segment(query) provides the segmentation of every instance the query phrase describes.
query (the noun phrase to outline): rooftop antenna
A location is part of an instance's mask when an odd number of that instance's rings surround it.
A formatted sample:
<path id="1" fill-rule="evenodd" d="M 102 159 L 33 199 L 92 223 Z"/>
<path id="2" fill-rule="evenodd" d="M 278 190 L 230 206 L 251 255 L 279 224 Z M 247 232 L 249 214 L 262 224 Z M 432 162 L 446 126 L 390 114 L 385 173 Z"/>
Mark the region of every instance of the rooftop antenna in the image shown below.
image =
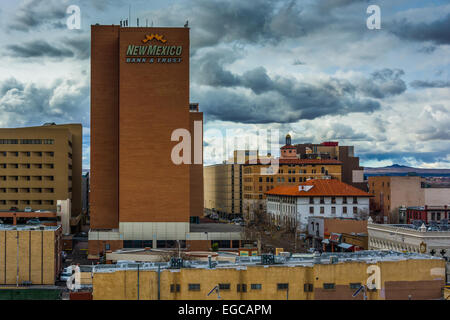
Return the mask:
<path id="1" fill-rule="evenodd" d="M 131 21 L 131 3 L 129 6 L 129 17 L 128 21 Z"/>
<path id="2" fill-rule="evenodd" d="M 139 18 L 137 18 L 137 27 L 139 27 Z"/>
<path id="3" fill-rule="evenodd" d="M 152 19 L 151 27 L 153 27 L 153 21 Z"/>
<path id="4" fill-rule="evenodd" d="M 184 26 L 186 28 L 187 28 L 189 23 L 188 20 L 187 20 Z"/>
<path id="5" fill-rule="evenodd" d="M 148 19 L 146 19 L 146 27 L 148 27 Z"/>

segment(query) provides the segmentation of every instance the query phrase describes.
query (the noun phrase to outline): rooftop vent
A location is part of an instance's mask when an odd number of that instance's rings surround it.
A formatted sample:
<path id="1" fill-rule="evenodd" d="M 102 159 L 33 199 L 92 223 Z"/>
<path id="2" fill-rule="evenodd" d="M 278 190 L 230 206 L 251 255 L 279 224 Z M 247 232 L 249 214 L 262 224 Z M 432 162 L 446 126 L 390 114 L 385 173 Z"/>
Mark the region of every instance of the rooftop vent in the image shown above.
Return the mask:
<path id="1" fill-rule="evenodd" d="M 313 186 L 311 185 L 299 185 L 299 191 L 303 191 L 307 192 L 313 188 Z"/>

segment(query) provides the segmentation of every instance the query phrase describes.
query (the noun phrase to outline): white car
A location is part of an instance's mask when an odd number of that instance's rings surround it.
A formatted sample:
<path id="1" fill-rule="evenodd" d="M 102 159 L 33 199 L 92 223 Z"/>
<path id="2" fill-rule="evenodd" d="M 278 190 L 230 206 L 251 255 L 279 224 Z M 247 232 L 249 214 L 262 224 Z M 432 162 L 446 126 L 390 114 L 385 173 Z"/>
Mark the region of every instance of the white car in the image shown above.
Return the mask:
<path id="1" fill-rule="evenodd" d="M 32 208 L 30 207 L 25 207 L 24 212 L 32 212 Z"/>

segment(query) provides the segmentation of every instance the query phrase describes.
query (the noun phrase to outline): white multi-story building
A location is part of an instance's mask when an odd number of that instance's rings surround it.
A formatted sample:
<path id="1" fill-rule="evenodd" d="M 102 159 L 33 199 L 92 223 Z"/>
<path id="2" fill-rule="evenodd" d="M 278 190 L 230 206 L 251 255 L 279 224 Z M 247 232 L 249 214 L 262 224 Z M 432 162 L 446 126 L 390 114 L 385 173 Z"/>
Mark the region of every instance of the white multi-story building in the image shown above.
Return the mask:
<path id="1" fill-rule="evenodd" d="M 369 211 L 369 202 L 370 194 L 342 182 L 336 179 L 324 180 L 326 179 L 316 179 L 294 186 L 280 186 L 266 192 L 267 210 L 272 219 L 273 223 L 289 227 L 296 227 L 300 230 L 305 230 L 308 222 L 308 217 L 332 217 L 355 218 L 359 217 L 363 218 L 368 217 Z"/>

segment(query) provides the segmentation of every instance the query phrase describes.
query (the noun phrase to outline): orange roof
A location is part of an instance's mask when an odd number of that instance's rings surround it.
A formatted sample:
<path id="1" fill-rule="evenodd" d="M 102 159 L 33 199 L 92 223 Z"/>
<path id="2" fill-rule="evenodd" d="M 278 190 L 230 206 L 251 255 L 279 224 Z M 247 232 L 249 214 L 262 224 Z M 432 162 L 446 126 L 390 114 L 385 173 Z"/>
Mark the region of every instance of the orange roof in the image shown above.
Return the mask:
<path id="1" fill-rule="evenodd" d="M 296 149 L 296 147 L 292 145 L 286 145 L 280 148 L 281 149 Z"/>
<path id="2" fill-rule="evenodd" d="M 341 165 L 342 163 L 341 161 L 329 159 L 283 159 L 277 158 L 279 159 L 271 159 L 274 160 L 278 160 L 280 165 L 289 164 L 328 164 Z M 259 159 L 257 163 L 251 163 L 249 159 L 246 163 L 248 166 L 248 164 L 252 165 L 252 164 L 256 165 L 256 164 L 260 165 L 261 163 Z M 269 163 L 264 163 L 267 164 Z"/>
<path id="3" fill-rule="evenodd" d="M 371 197 L 370 194 L 352 186 L 342 182 L 336 179 L 314 179 L 300 184 L 292 185 L 287 185 L 276 187 L 264 194 L 271 195 L 281 195 L 296 196 L 300 197 L 305 196 L 357 196 Z M 308 186 L 314 186 L 308 191 L 299 191 L 299 185 Z"/>

